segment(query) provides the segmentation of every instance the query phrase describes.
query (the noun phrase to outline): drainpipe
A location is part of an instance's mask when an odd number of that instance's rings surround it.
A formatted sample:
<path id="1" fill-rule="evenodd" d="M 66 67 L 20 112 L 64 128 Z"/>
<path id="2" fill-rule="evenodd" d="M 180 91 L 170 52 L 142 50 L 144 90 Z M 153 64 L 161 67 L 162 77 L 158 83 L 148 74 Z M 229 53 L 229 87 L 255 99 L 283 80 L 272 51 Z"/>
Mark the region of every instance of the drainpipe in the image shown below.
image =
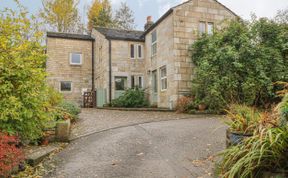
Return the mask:
<path id="1" fill-rule="evenodd" d="M 93 108 L 97 107 L 96 106 L 96 97 L 94 96 L 95 94 L 95 58 L 94 53 L 95 55 L 94 45 L 94 41 L 92 41 L 92 92 L 94 97 L 93 98 Z"/>
<path id="2" fill-rule="evenodd" d="M 112 99 L 112 48 L 111 39 L 109 39 L 109 103 L 111 103 Z"/>

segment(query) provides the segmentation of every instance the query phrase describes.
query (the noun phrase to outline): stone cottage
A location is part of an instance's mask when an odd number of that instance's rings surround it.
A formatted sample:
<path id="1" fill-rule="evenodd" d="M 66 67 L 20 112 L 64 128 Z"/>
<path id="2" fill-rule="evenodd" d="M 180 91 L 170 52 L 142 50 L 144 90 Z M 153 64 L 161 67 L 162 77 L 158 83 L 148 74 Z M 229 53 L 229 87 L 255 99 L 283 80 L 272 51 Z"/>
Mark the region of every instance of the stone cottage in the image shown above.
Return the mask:
<path id="1" fill-rule="evenodd" d="M 215 28 L 220 29 L 225 19 L 236 19 L 237 15 L 222 4 L 215 0 L 190 0 L 168 10 L 161 18 L 154 23 L 150 15 L 147 19 L 144 31 L 131 31 L 103 28 L 97 28 L 93 29 L 90 35 L 86 35 L 55 33 L 47 32 L 47 50 L 48 58 L 47 62 L 48 82 L 56 89 L 63 93 L 66 99 L 74 101 L 82 105 L 84 93 L 88 91 L 96 91 L 95 103 L 100 107 L 118 97 L 128 88 L 138 86 L 146 90 L 151 104 L 163 108 L 173 108 L 178 98 L 191 92 L 191 82 L 193 75 L 193 65 L 189 55 L 189 48 L 199 35 L 204 33 L 213 34 Z"/>

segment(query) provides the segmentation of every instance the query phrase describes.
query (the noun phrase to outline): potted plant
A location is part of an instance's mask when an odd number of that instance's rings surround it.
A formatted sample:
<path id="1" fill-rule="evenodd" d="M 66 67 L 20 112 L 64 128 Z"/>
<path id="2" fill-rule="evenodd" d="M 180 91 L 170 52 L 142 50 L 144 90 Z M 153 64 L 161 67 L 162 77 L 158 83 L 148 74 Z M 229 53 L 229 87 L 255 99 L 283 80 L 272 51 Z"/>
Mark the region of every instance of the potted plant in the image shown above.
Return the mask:
<path id="1" fill-rule="evenodd" d="M 235 104 L 230 106 L 228 110 L 226 110 L 227 114 L 226 117 L 225 122 L 229 127 L 227 130 L 226 134 L 227 140 L 226 142 L 227 146 L 233 145 L 241 143 L 244 138 L 251 137 L 256 128 L 258 127 L 261 116 L 259 112 L 254 108 L 243 105 L 242 105 Z"/>

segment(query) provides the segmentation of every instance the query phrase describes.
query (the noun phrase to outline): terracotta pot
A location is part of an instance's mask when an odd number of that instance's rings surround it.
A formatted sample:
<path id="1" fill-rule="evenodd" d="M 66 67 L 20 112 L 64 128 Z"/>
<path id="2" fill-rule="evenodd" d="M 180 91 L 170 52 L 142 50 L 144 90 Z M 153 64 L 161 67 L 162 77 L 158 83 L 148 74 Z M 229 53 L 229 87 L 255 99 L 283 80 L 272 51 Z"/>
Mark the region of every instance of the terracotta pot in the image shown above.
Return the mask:
<path id="1" fill-rule="evenodd" d="M 47 146 L 49 143 L 49 142 L 48 138 L 44 138 L 41 143 L 41 145 Z"/>
<path id="2" fill-rule="evenodd" d="M 199 104 L 198 107 L 199 111 L 205 111 L 207 107 L 205 104 Z"/>

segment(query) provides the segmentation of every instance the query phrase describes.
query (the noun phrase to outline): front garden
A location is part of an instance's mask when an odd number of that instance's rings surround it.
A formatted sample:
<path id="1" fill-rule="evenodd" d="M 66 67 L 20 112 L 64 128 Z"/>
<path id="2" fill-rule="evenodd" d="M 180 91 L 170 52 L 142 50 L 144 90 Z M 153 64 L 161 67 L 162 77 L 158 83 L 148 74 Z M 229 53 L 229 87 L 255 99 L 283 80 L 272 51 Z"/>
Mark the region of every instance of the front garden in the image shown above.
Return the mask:
<path id="1" fill-rule="evenodd" d="M 6 177 L 18 168 L 19 164 L 22 170 L 24 161 L 23 148 L 27 145 L 38 145 L 42 143 L 48 144 L 45 138 L 47 131 L 54 130 L 58 122 L 66 120 L 75 120 L 80 111 L 78 107 L 73 104 L 65 102 L 60 94 L 47 86 L 46 84 L 45 61 L 46 63 L 45 47 L 42 45 L 43 35 L 39 30 L 39 26 L 33 17 L 31 18 L 27 16 L 28 13 L 18 4 L 20 10 L 16 12 L 9 9 L 6 9 L 0 12 L 0 96 L 0 177 Z"/>

